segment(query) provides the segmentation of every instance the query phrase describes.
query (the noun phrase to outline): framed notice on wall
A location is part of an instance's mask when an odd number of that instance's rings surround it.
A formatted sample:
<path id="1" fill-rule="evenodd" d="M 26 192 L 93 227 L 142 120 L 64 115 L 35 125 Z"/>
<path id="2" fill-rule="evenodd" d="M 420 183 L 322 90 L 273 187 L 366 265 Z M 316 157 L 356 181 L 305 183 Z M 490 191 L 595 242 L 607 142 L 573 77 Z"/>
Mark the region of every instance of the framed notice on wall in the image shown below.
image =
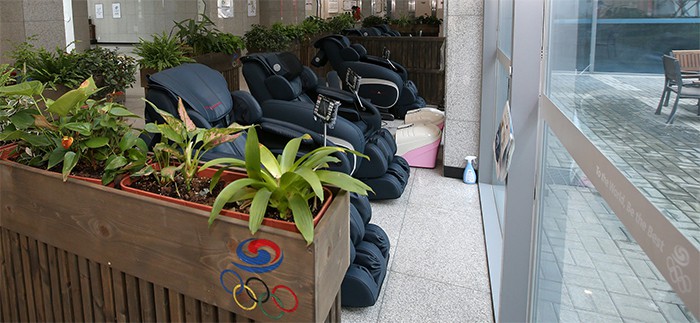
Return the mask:
<path id="1" fill-rule="evenodd" d="M 103 19 L 104 17 L 103 4 L 99 3 L 95 4 L 95 18 L 98 19 Z"/>
<path id="2" fill-rule="evenodd" d="M 338 13 L 339 11 L 339 5 L 338 0 L 328 0 L 328 13 Z"/>
<path id="3" fill-rule="evenodd" d="M 219 0 L 217 5 L 218 17 L 226 19 L 226 18 L 230 18 L 234 17 L 234 10 L 232 0 Z"/>
<path id="4" fill-rule="evenodd" d="M 120 3 L 116 2 L 118 3 L 112 3 L 112 17 L 115 18 L 121 18 L 121 10 Z"/>
<path id="5" fill-rule="evenodd" d="M 248 15 L 249 17 L 256 16 L 257 12 L 256 6 L 257 8 L 257 0 L 247 0 Z"/>

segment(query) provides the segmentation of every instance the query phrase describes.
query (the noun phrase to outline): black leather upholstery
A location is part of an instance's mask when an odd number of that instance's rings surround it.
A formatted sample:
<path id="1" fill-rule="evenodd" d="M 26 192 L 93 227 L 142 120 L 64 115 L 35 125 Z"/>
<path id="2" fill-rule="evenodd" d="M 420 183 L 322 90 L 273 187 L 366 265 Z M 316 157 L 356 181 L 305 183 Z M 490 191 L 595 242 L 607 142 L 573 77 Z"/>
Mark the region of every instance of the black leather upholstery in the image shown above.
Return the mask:
<path id="1" fill-rule="evenodd" d="M 395 156 L 396 150 L 395 140 L 386 130 L 381 128 L 381 115 L 371 102 L 364 100 L 360 103 L 354 94 L 334 88 L 317 85 L 318 80 L 308 67 L 303 67 L 298 59 L 292 53 L 258 53 L 242 58 L 244 76 L 252 94 L 260 104 L 265 118 L 285 121 L 322 134 L 325 125 L 314 120 L 313 112 L 316 95 L 321 94 L 342 102 L 334 129 L 327 129 L 327 133 L 336 144 L 340 144 L 339 138 L 351 148 L 368 156 L 370 160 L 358 159 L 352 175 L 369 184 L 375 190 L 372 199 L 387 199 L 400 197 L 405 187 L 409 173 L 407 169 L 404 173 L 395 174 L 387 172 L 398 167 L 392 166 L 400 157 Z M 352 162 L 352 156 L 348 156 Z"/>
<path id="2" fill-rule="evenodd" d="M 386 108 L 397 118 L 402 119 L 407 111 L 425 106 L 425 100 L 418 95 L 416 86 L 408 78 L 408 71 L 398 63 L 383 57 L 368 55 L 366 49 L 361 44 L 351 44 L 347 37 L 340 35 L 332 35 L 317 40 L 314 45 L 318 50 L 312 64 L 319 67 L 329 62 L 342 80 L 349 68 L 364 79 L 377 79 L 382 81 L 371 80 L 363 83 L 360 89 L 360 96 L 369 99 L 379 107 Z M 394 84 L 396 91 L 393 98 L 387 99 L 389 87 L 386 86 L 387 82 Z"/>

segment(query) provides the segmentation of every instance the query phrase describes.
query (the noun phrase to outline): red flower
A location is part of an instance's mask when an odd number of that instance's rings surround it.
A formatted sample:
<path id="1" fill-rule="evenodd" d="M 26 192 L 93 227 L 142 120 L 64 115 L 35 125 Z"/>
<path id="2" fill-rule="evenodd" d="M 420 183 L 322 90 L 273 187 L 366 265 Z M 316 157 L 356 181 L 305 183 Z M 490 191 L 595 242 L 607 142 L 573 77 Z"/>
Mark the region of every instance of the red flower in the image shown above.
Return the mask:
<path id="1" fill-rule="evenodd" d="M 74 138 L 73 137 L 65 136 L 62 139 L 61 143 L 62 145 L 65 149 L 69 149 L 71 146 L 74 140 Z"/>

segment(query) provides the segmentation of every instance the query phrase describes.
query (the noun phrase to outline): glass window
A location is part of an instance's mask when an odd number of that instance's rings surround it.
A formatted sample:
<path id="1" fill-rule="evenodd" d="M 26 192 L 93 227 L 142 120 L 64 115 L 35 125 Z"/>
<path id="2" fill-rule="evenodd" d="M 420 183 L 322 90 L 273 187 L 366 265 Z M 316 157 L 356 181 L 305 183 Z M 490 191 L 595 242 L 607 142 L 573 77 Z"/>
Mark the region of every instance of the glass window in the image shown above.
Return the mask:
<path id="1" fill-rule="evenodd" d="M 535 289 L 533 304 L 533 322 L 613 322 L 630 321 L 653 322 L 697 322 L 693 316 L 629 233 L 552 132 L 546 129 L 542 172 L 538 235 L 536 250 Z"/>
<path id="2" fill-rule="evenodd" d="M 512 37 L 513 15 L 513 0 L 499 0 L 499 4 L 498 45 L 499 50 L 506 56 L 510 58 L 512 54 Z"/>
<path id="3" fill-rule="evenodd" d="M 700 131 L 697 100 L 679 99 L 674 124 L 666 124 L 674 102 L 660 102 L 664 82 L 661 58 L 671 49 L 700 48 L 700 20 L 696 1 L 684 1 L 681 7 L 678 1 L 550 1 L 549 36 L 545 94 L 625 175 L 690 241 L 700 248 L 700 202 L 696 199 L 700 194 L 700 161 L 697 157 L 700 153 Z M 607 26 L 613 26 L 617 36 L 608 56 L 608 47 L 601 47 L 598 41 L 593 55 L 588 54 L 591 32 L 599 39 L 605 33 Z M 591 17 L 590 12 L 597 6 L 597 16 Z M 669 28 L 688 32 L 669 32 Z M 647 74 L 655 69 L 657 74 Z M 595 63 L 595 72 L 590 68 Z M 660 107 L 659 115 L 655 114 Z"/>

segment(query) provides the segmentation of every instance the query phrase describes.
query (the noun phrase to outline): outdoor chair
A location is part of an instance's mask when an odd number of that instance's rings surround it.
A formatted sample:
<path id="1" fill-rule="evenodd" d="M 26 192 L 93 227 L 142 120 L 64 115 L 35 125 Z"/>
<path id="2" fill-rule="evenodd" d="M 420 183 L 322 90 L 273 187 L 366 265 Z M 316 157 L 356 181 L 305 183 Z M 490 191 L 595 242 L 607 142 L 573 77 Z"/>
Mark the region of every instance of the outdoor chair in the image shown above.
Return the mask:
<path id="1" fill-rule="evenodd" d="M 655 114 L 660 114 L 663 106 L 667 106 L 671 92 L 676 93 L 676 97 L 671 111 L 667 121 L 668 124 L 673 123 L 680 98 L 687 98 L 698 99 L 698 115 L 700 115 L 700 87 L 684 84 L 681 74 L 680 62 L 675 58 L 668 55 L 663 55 L 663 64 L 665 77 L 664 88 L 660 101 Z"/>
<path id="2" fill-rule="evenodd" d="M 700 79 L 700 50 L 672 50 L 672 56 L 676 58 L 679 62 L 681 70 L 681 74 L 683 78 L 691 78 Z"/>

